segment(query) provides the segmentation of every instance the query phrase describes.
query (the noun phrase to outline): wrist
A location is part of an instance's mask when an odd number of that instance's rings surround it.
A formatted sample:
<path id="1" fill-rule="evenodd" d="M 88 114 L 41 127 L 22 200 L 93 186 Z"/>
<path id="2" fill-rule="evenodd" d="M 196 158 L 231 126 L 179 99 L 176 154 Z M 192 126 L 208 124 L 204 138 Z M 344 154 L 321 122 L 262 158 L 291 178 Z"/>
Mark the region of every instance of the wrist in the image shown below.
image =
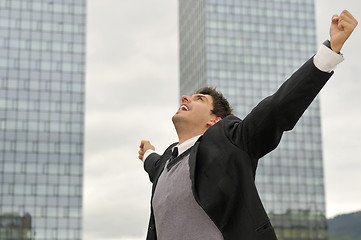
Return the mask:
<path id="1" fill-rule="evenodd" d="M 145 162 L 146 158 L 147 159 L 149 155 L 155 152 L 155 151 L 151 149 L 147 149 L 149 150 L 145 151 L 145 153 L 144 153 L 142 161 Z"/>
<path id="2" fill-rule="evenodd" d="M 328 40 L 326 40 L 323 44 L 333 51 L 339 54 L 340 54 L 341 47 L 339 46 L 335 46 Z"/>

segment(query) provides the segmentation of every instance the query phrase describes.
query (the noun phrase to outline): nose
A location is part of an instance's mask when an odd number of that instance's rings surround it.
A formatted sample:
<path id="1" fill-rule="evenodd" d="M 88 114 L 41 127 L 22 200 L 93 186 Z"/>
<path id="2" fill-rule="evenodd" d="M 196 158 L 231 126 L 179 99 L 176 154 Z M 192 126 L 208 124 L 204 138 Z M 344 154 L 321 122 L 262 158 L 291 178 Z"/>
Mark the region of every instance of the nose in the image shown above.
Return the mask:
<path id="1" fill-rule="evenodd" d="M 190 96 L 184 95 L 182 97 L 182 102 L 190 102 L 190 98 L 191 100 Z"/>

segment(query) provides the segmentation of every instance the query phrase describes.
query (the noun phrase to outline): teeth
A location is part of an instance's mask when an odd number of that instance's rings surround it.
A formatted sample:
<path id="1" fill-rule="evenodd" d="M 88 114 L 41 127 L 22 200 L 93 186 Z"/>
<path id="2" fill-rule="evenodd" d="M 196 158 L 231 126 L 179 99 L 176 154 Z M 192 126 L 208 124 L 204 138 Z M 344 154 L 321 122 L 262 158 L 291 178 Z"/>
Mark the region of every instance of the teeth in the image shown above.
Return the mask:
<path id="1" fill-rule="evenodd" d="M 183 105 L 181 105 L 181 109 L 187 111 L 189 110 L 187 106 Z"/>

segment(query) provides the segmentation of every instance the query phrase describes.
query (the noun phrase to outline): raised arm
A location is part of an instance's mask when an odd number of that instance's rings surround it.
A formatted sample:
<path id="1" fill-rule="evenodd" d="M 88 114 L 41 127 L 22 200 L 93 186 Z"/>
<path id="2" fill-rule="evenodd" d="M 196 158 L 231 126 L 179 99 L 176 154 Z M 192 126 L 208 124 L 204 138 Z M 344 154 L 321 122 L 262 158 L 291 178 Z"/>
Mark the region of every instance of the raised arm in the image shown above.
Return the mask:
<path id="1" fill-rule="evenodd" d="M 243 132 L 243 136 L 248 144 L 247 148 L 250 154 L 257 158 L 261 157 L 274 149 L 278 144 L 284 131 L 291 130 L 326 82 L 333 73 L 324 72 L 325 70 L 318 68 L 312 58 L 297 71 L 280 87 L 276 93 L 264 100 L 254 108 L 252 112 L 244 119 Z M 357 25 L 356 19 L 345 9 L 340 15 L 333 15 L 330 30 L 330 47 L 334 52 L 338 53 Z M 327 65 L 331 64 L 329 57 L 320 57 L 317 53 L 317 59 L 325 62 L 321 65 Z M 331 52 L 334 55 L 338 55 Z"/>
<path id="2" fill-rule="evenodd" d="M 161 155 L 158 154 L 154 152 L 155 148 L 148 140 L 141 140 L 138 153 L 139 154 L 138 158 L 143 162 L 144 162 L 144 168 L 148 174 L 151 182 L 153 182 L 154 178 L 155 175 L 158 170 L 158 165 L 160 158 L 161 160 Z M 153 150 L 151 152 L 145 153 L 149 150 Z"/>
<path id="3" fill-rule="evenodd" d="M 160 155 L 154 152 L 155 148 L 148 140 L 141 140 L 140 147 L 139 145 L 140 150 L 138 151 L 139 155 L 138 158 L 144 162 L 144 168 L 145 170 L 148 174 L 151 182 L 155 181 L 154 180 L 159 174 L 164 167 L 164 165 L 167 159 L 171 156 L 172 151 L 171 149 L 177 144 L 175 143 L 173 144 L 168 147 L 162 155 Z M 153 150 L 148 152 L 147 153 L 148 150 Z"/>

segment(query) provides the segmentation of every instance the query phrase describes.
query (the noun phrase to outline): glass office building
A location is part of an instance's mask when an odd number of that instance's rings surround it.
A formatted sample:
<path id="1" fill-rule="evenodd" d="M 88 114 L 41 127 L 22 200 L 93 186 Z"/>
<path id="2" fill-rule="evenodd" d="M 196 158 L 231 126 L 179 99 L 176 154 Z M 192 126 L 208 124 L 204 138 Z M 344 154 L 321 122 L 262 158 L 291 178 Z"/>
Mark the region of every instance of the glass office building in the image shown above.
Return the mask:
<path id="1" fill-rule="evenodd" d="M 242 118 L 261 100 L 272 93 L 297 69 L 316 52 L 319 44 L 316 40 L 314 0 L 203 0 L 197 1 L 179 0 L 180 76 L 180 94 L 192 94 L 199 88 L 205 86 L 214 86 L 226 96 L 234 108 L 236 115 Z M 317 98 L 298 123 L 294 130 L 285 134 L 279 147 L 273 152 L 260 160 L 256 178 L 256 182 L 262 199 L 279 239 L 295 240 L 300 239 L 327 239 L 327 225 L 325 215 L 325 202 L 321 134 L 319 102 Z"/>
<path id="2" fill-rule="evenodd" d="M 80 240 L 82 235 L 82 199 L 83 151 L 85 48 L 86 0 L 0 0 L 0 239 L 5 240 L 15 239 L 48 240 Z"/>

